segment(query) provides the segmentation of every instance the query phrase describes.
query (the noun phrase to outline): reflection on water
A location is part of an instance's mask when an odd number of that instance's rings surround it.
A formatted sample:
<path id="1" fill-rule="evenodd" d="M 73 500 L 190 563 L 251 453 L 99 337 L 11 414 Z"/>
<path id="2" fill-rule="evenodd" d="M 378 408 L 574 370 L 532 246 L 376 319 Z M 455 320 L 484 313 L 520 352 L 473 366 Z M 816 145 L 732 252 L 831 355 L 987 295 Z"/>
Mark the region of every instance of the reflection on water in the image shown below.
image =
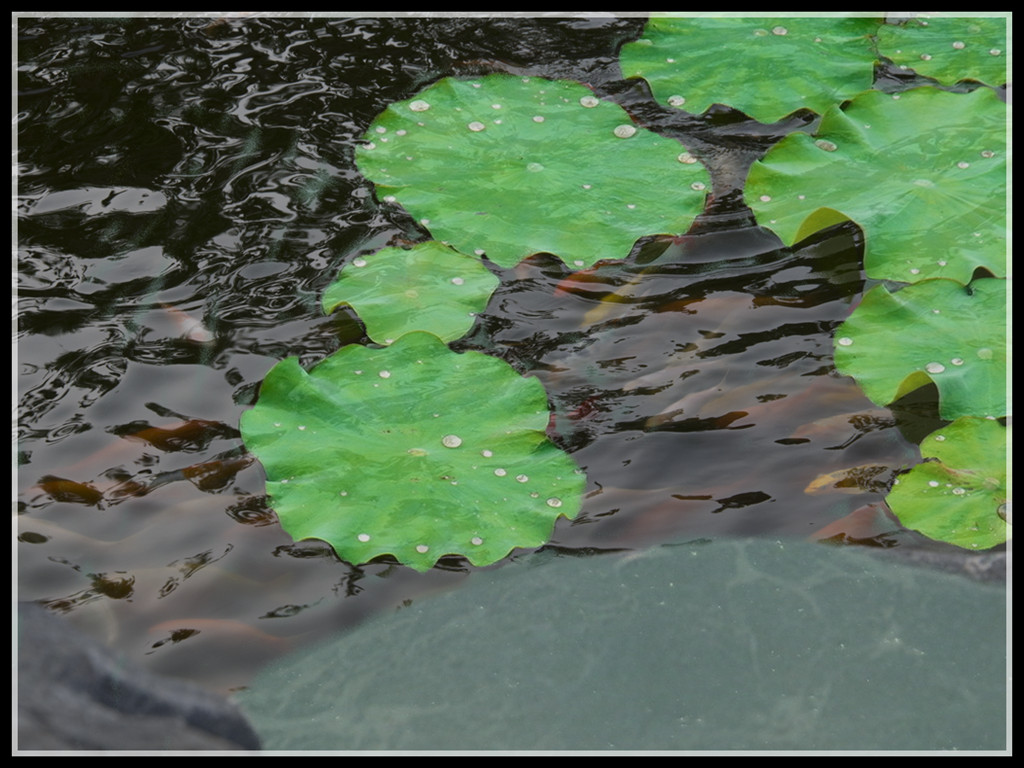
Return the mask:
<path id="1" fill-rule="evenodd" d="M 318 542 L 291 543 L 265 505 L 262 470 L 241 447 L 236 425 L 266 372 L 282 357 L 298 355 L 307 367 L 362 333 L 349 316 L 322 317 L 317 301 L 347 257 L 425 236 L 407 216 L 377 207 L 370 185 L 353 169 L 353 147 L 377 113 L 443 75 L 508 70 L 601 84 L 617 78 L 616 45 L 639 35 L 644 20 L 19 19 L 18 136 L 19 591 L 21 599 L 41 601 L 151 668 L 223 688 L 242 686 L 256 667 L 288 647 L 466 578 L 455 559 L 424 575 L 386 563 L 353 568 Z M 856 234 L 846 230 L 790 253 L 746 220 L 737 206 L 704 233 L 681 241 L 655 240 L 625 263 L 573 275 L 541 255 L 505 273 L 503 285 L 464 346 L 486 348 L 542 380 L 553 396 L 558 437 L 590 471 L 590 495 L 580 520 L 558 526 L 554 544 L 571 549 L 629 547 L 711 533 L 809 534 L 879 496 L 893 469 L 912 458 L 888 411 L 879 413 L 831 370 L 830 332 L 860 288 Z M 689 120 L 688 146 L 734 162 L 718 179 L 727 178 L 777 136 L 771 129 L 717 118 Z M 803 493 L 818 475 L 877 465 L 879 483 L 846 483 L 855 493 Z"/>

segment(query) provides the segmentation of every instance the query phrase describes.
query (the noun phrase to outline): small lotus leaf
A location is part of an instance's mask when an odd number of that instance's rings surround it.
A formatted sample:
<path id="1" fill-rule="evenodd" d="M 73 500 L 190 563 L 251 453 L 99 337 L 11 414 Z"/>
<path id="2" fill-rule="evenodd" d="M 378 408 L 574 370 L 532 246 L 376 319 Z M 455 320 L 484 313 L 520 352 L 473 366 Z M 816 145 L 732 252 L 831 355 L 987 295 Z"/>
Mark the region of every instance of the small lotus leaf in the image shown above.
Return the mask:
<path id="1" fill-rule="evenodd" d="M 919 531 L 930 538 L 945 541 L 968 549 L 987 549 L 1005 542 L 1010 536 L 1011 527 L 1008 523 L 1009 495 L 1006 466 L 1009 429 L 995 420 L 964 417 L 925 438 L 921 446 L 924 461 L 899 478 L 886 500 L 904 526 Z"/>
<path id="2" fill-rule="evenodd" d="M 503 75 L 493 75 L 467 80 L 445 78 L 408 100 L 392 104 L 374 121 L 356 155 L 359 170 L 376 184 L 379 197 L 399 203 L 437 238 L 468 254 L 485 255 L 505 268 L 536 252 L 550 252 L 577 266 L 589 266 L 601 258 L 624 257 L 638 238 L 647 234 L 684 232 L 703 208 L 709 178 L 706 170 L 689 156 L 678 142 L 637 127 L 619 105 L 599 99 L 580 83 Z"/>
<path id="3" fill-rule="evenodd" d="M 643 39 L 624 45 L 619 59 L 625 76 L 646 78 L 659 101 L 699 114 L 715 103 L 724 103 L 760 121 L 770 123 L 804 107 L 819 112 L 872 87 L 874 55 L 870 36 L 878 29 L 879 19 L 857 18 L 761 18 L 744 16 L 729 18 L 652 18 L 645 27 Z"/>
<path id="4" fill-rule="evenodd" d="M 242 415 L 242 438 L 266 469 L 268 495 L 284 529 L 295 539 L 317 538 L 329 542 L 342 559 L 359 564 L 388 553 L 416 570 L 429 570 L 443 554 L 460 554 L 476 565 L 488 565 L 506 556 L 515 547 L 538 547 L 547 541 L 558 516 L 576 516 L 585 479 L 570 458 L 545 437 L 549 416 L 546 394 L 538 380 L 522 377 L 503 361 L 476 352 L 454 353 L 433 334 L 413 331 L 383 349 L 347 345 L 306 373 L 292 357 L 277 364 L 266 377 L 256 406 Z"/>
<path id="5" fill-rule="evenodd" d="M 928 277 L 950 277 L 966 284 L 979 265 L 1000 276 L 1005 275 L 1007 219 L 1006 210 L 1006 105 L 988 88 L 961 95 L 932 88 L 920 88 L 892 96 L 874 90 L 855 98 L 845 110 L 833 109 L 826 113 L 815 136 L 795 132 L 784 139 L 751 169 L 745 195 L 760 222 L 791 244 L 834 222 L 842 215 L 855 221 L 866 233 L 865 269 L 869 277 L 911 282 Z"/>
<path id="6" fill-rule="evenodd" d="M 1006 280 L 978 279 L 968 287 L 948 279 L 932 279 L 913 284 L 893 293 L 880 285 L 869 291 L 847 321 L 840 325 L 835 334 L 835 365 L 840 372 L 854 377 L 870 399 L 882 406 L 931 381 L 938 387 L 941 417 L 951 419 L 966 415 L 1002 417 L 1007 414 Z"/>
<path id="7" fill-rule="evenodd" d="M 472 326 L 475 313 L 483 311 L 499 280 L 479 259 L 464 255 L 434 240 L 417 244 L 410 249 L 388 248 L 367 256 L 354 259 L 343 268 L 337 280 L 326 289 L 323 299 L 323 310 L 329 314 L 342 305 L 350 305 L 365 323 L 369 337 L 380 344 L 387 344 L 405 333 L 416 330 L 431 332 L 448 342 L 463 336 Z"/>
<path id="8" fill-rule="evenodd" d="M 879 52 L 898 65 L 946 84 L 952 84 L 965 79 L 977 80 L 992 86 L 999 86 L 1007 82 L 1007 19 L 1003 17 L 945 17 L 929 14 L 923 17 L 908 20 L 902 24 L 886 24 L 881 27 L 878 34 Z"/>

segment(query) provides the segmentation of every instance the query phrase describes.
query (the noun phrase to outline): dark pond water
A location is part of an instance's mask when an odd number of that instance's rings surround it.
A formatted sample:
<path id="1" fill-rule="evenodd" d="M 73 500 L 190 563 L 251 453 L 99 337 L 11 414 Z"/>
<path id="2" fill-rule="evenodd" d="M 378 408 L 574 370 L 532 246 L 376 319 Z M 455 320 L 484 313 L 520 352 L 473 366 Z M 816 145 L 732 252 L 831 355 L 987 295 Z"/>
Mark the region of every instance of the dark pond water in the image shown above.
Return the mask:
<path id="1" fill-rule="evenodd" d="M 351 316 L 323 317 L 318 298 L 346 260 L 390 244 L 424 240 L 427 234 L 395 207 L 380 207 L 353 163 L 354 148 L 377 113 L 443 76 L 504 71 L 582 81 L 642 113 L 643 94 L 618 83 L 617 46 L 640 35 L 644 19 L 288 19 L 242 18 L 18 19 L 18 583 L 20 599 L 41 602 L 149 668 L 225 690 L 241 687 L 264 662 L 317 637 L 472 577 L 471 569 L 452 557 L 425 575 L 385 561 L 355 568 L 318 542 L 291 542 L 265 502 L 262 470 L 241 445 L 237 424 L 274 362 L 296 354 L 307 367 L 362 334 Z M 723 535 L 806 537 L 818 534 L 896 548 L 925 546 L 872 506 L 832 530 L 825 527 L 881 500 L 895 470 L 916 461 L 915 439 L 935 426 L 933 401 L 879 410 L 831 368 L 831 332 L 863 289 L 860 232 L 848 226 L 789 250 L 751 220 L 736 193 L 748 162 L 803 119 L 767 128 L 724 110 L 659 126 L 702 157 L 717 173 L 708 211 L 687 237 L 646 239 L 623 261 L 577 275 L 543 254 L 501 274 L 503 285 L 460 348 L 485 349 L 544 381 L 557 412 L 552 433 L 588 472 L 588 497 L 579 519 L 559 522 L 550 546 L 581 554 Z"/>

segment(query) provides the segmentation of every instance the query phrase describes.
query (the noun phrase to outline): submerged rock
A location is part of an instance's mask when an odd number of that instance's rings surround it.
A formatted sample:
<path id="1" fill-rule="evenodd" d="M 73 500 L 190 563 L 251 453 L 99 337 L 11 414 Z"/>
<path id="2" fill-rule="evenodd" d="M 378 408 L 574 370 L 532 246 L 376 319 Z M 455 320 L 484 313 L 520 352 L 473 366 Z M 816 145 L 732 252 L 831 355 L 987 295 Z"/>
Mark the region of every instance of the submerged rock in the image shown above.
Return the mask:
<path id="1" fill-rule="evenodd" d="M 233 703 L 213 693 L 184 682 L 154 675 L 124 663 L 107 649 L 33 603 L 19 604 L 17 633 L 18 645 L 18 727 L 17 748 L 24 750 L 259 750 L 261 743 L 252 728 Z"/>

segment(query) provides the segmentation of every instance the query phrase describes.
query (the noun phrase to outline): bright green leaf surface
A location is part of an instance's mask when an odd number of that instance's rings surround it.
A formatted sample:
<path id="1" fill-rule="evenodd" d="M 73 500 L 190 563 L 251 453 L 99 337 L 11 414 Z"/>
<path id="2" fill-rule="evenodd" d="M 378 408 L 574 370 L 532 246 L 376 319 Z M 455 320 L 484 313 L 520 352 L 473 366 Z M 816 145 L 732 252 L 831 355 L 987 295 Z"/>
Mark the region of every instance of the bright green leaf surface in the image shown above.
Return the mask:
<path id="1" fill-rule="evenodd" d="M 491 564 L 516 547 L 538 547 L 548 540 L 558 515 L 576 516 L 585 479 L 571 459 L 545 437 L 548 413 L 547 396 L 538 380 L 521 377 L 503 361 L 475 352 L 455 354 L 432 334 L 415 331 L 380 350 L 349 344 L 306 373 L 292 357 L 276 365 L 265 378 L 257 405 L 241 417 L 243 440 L 267 470 L 267 492 L 284 529 L 295 539 L 316 538 L 329 542 L 343 559 L 358 564 L 388 553 L 417 570 L 428 570 L 444 554 L 460 554 L 476 565 Z"/>
<path id="2" fill-rule="evenodd" d="M 640 41 L 623 45 L 620 60 L 624 76 L 646 78 L 659 101 L 696 113 L 701 113 L 714 103 L 723 103 L 769 124 L 803 107 L 820 112 L 872 87 L 874 54 L 870 37 L 879 27 L 879 19 L 835 18 L 738 18 L 651 18 Z"/>
<path id="3" fill-rule="evenodd" d="M 926 383 L 935 382 L 939 392 L 940 414 L 948 420 L 966 415 L 1002 417 L 1007 414 L 1006 281 L 995 279 L 976 280 L 969 289 L 952 280 L 936 279 L 918 282 L 892 294 L 882 285 L 870 290 L 848 320 L 835 331 L 835 365 L 840 372 L 854 377 L 870 399 L 883 406 Z"/>
<path id="4" fill-rule="evenodd" d="M 841 212 L 860 225 L 866 236 L 865 268 L 869 277 L 912 282 L 928 277 L 950 277 L 966 284 L 979 265 L 1002 277 L 1006 270 L 1006 106 L 987 88 L 965 95 L 921 87 L 894 97 L 874 90 L 855 99 L 844 112 L 836 108 L 827 112 L 815 137 L 795 132 L 778 144 L 751 169 L 745 195 L 761 224 L 772 229 L 789 244 L 808 235 L 825 222 L 806 221 L 822 209 Z"/>
<path id="5" fill-rule="evenodd" d="M 337 280 L 328 287 L 323 298 L 323 310 L 329 314 L 342 305 L 350 305 L 365 323 L 368 335 L 376 342 L 386 344 L 408 332 L 416 330 L 428 331 L 447 341 L 462 337 L 473 324 L 474 314 L 483 310 L 499 281 L 479 259 L 462 254 L 438 242 L 430 241 L 415 245 L 411 249 L 387 248 L 368 256 L 355 259 L 343 268 Z"/>
<path id="6" fill-rule="evenodd" d="M 1010 528 L 1005 519 L 1009 497 L 1006 469 L 1009 430 L 993 419 L 962 418 L 925 438 L 921 447 L 923 457 L 935 459 L 921 463 L 900 478 L 887 498 L 888 504 L 904 526 L 919 531 L 928 537 L 971 549 L 987 549 L 1004 542 L 1010 537 Z"/>
<path id="7" fill-rule="evenodd" d="M 509 267 L 535 252 L 552 252 L 575 266 L 589 266 L 599 259 L 625 257 L 637 238 L 648 234 L 685 232 L 703 207 L 709 175 L 677 142 L 636 127 L 621 107 L 596 98 L 591 90 L 577 83 L 506 75 L 492 75 L 471 80 L 443 79 L 411 99 L 390 105 L 373 123 L 356 155 L 359 170 L 376 184 L 382 200 L 399 202 L 437 238 L 468 254 L 483 254 L 499 265 Z"/>
<path id="8" fill-rule="evenodd" d="M 1003 17 L 945 17 L 928 14 L 900 25 L 887 24 L 881 27 L 878 34 L 879 52 L 896 64 L 946 84 L 952 84 L 965 79 L 977 80 L 992 86 L 999 86 L 1007 82 L 1007 19 Z"/>

